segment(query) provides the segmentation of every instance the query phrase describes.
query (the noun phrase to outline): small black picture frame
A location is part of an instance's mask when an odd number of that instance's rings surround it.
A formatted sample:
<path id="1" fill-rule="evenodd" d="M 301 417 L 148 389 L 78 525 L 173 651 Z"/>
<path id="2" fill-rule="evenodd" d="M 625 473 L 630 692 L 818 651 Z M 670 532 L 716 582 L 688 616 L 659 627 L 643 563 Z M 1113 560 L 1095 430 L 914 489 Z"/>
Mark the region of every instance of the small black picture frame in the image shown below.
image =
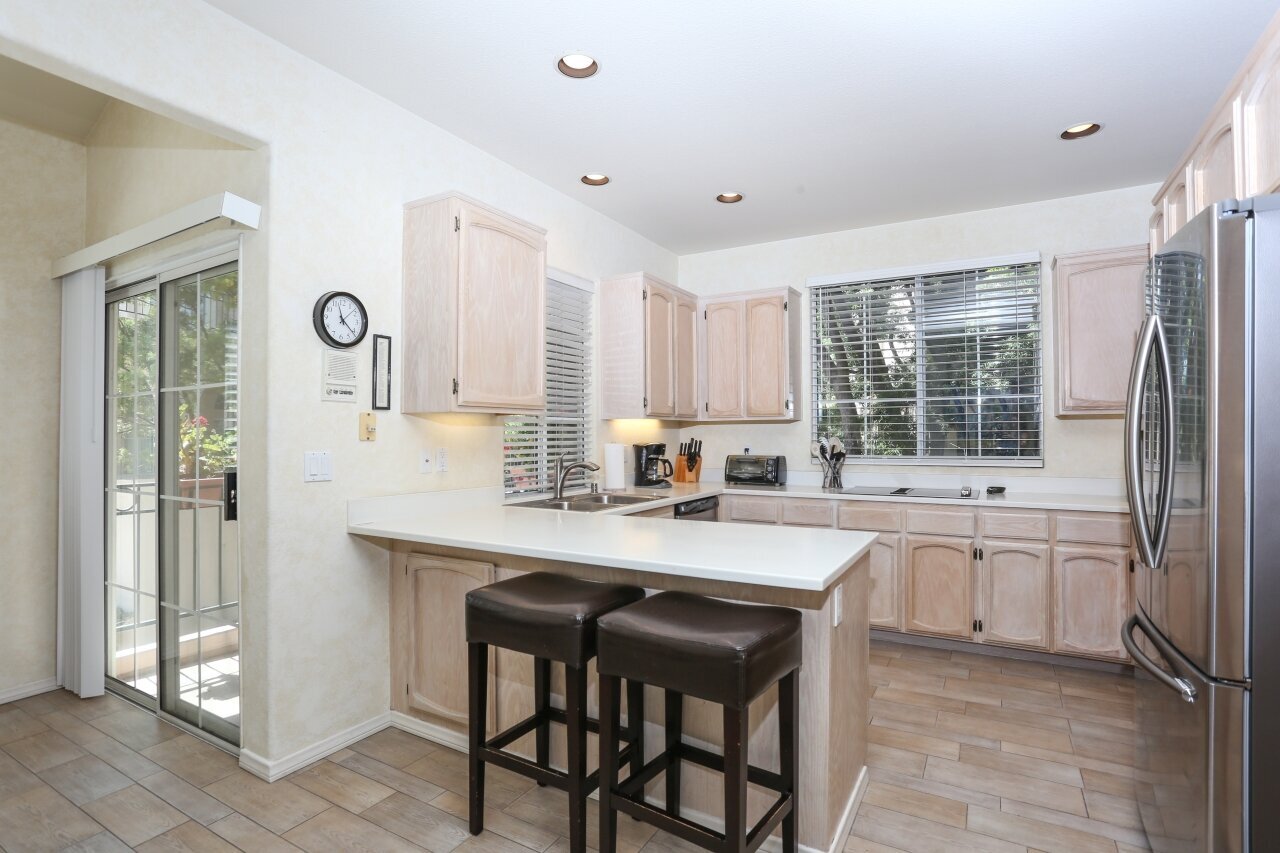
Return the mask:
<path id="1" fill-rule="evenodd" d="M 373 334 L 373 356 L 372 360 L 373 370 L 371 395 L 372 399 L 372 410 L 389 410 L 391 406 L 391 355 L 392 339 L 388 335 Z"/>

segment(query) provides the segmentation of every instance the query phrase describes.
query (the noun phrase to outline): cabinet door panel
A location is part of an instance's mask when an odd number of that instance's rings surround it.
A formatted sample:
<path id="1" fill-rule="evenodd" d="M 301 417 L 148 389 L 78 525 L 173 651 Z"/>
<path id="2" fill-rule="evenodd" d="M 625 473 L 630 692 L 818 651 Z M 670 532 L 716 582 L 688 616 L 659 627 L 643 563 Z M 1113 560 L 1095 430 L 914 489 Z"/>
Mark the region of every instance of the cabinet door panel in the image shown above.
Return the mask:
<path id="1" fill-rule="evenodd" d="M 1003 512 L 983 511 L 982 516 L 982 536 L 1005 537 L 1024 539 L 1049 540 L 1049 519 L 1047 513 L 1030 510 L 1019 512 Z"/>
<path id="2" fill-rule="evenodd" d="M 1056 519 L 1056 541 L 1063 541 L 1109 545 L 1126 546 L 1130 544 L 1131 527 L 1129 515 L 1124 514 L 1094 513 L 1077 515 L 1059 514 Z"/>
<path id="3" fill-rule="evenodd" d="M 973 544 L 971 539 L 917 536 L 907 536 L 906 544 L 905 580 L 906 600 L 906 631 L 967 639 L 972 637 L 972 616 L 971 555 Z"/>
<path id="4" fill-rule="evenodd" d="M 665 289 L 654 285 L 647 285 L 646 311 L 646 380 L 647 414 L 651 416 L 675 416 L 674 362 L 675 332 L 675 299 L 673 294 Z"/>
<path id="5" fill-rule="evenodd" d="M 746 300 L 746 413 L 747 417 L 782 417 L 786 415 L 787 375 L 786 325 L 785 298 L 781 295 Z"/>
<path id="6" fill-rule="evenodd" d="M 741 300 L 707 303 L 705 311 L 707 399 L 706 415 L 710 418 L 734 418 L 743 416 L 743 361 L 745 350 L 743 331 L 743 304 Z"/>
<path id="7" fill-rule="evenodd" d="M 1126 549 L 1096 546 L 1054 547 L 1053 556 L 1054 610 L 1054 651 L 1123 660 L 1127 658 L 1120 636 L 1123 625 L 1131 612 L 1130 591 Z"/>
<path id="8" fill-rule="evenodd" d="M 906 531 L 912 533 L 917 533 L 972 537 L 975 532 L 975 513 L 968 510 L 952 510 L 933 508 L 924 509 L 907 509 L 906 514 Z"/>
<path id="9" fill-rule="evenodd" d="M 868 503 L 856 503 L 841 501 L 838 507 L 838 526 L 842 529 L 896 532 L 902 530 L 901 511 L 894 505 L 879 505 Z"/>
<path id="10" fill-rule="evenodd" d="M 677 295 L 675 307 L 675 361 L 674 365 L 675 403 L 675 416 L 694 419 L 697 415 L 697 351 L 696 340 L 697 318 L 697 301 Z"/>
<path id="11" fill-rule="evenodd" d="M 458 405 L 512 410 L 512 411 L 545 409 L 545 243 L 541 237 L 469 206 L 462 206 L 460 216 L 458 288 Z"/>
<path id="12" fill-rule="evenodd" d="M 984 539 L 983 544 L 982 591 L 983 610 L 981 616 L 984 642 L 1018 645 L 1043 649 L 1049 646 L 1050 584 L 1050 558 L 1048 545 Z"/>
<path id="13" fill-rule="evenodd" d="M 1055 317 L 1058 379 L 1057 412 L 1058 416 L 1122 416 L 1127 394 L 1128 372 L 1137 336 L 1144 318 L 1143 288 L 1149 246 L 1142 245 L 1119 249 L 1060 256 L 1054 260 Z"/>
<path id="14" fill-rule="evenodd" d="M 900 602 L 901 574 L 901 534 L 880 534 L 870 553 L 870 587 L 869 602 L 870 624 L 874 627 L 894 629 L 901 629 Z"/>
<path id="15" fill-rule="evenodd" d="M 465 635 L 465 597 L 468 592 L 494 582 L 494 568 L 492 564 L 417 555 L 408 558 L 409 589 L 408 686 L 409 708 L 464 726 L 468 720 L 467 647 Z M 490 678 L 492 684 L 494 673 L 491 657 Z"/>

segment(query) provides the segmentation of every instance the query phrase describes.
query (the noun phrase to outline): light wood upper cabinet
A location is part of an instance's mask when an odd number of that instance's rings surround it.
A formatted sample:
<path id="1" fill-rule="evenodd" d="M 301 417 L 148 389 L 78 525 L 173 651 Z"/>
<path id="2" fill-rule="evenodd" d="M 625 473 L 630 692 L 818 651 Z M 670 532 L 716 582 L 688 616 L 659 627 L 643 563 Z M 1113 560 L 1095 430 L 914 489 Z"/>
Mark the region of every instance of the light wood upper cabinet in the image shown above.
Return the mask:
<path id="1" fill-rule="evenodd" d="M 697 416 L 698 307 L 696 297 L 643 272 L 603 280 L 600 287 L 602 406 L 603 418 L 635 418 L 692 419 Z"/>
<path id="2" fill-rule="evenodd" d="M 675 305 L 675 363 L 674 372 L 675 394 L 675 416 L 682 419 L 695 419 L 698 413 L 697 382 L 697 343 L 698 309 L 697 300 L 690 296 L 677 294 Z"/>
<path id="3" fill-rule="evenodd" d="M 1125 248 L 1057 256 L 1053 263 L 1054 274 L 1057 384 L 1056 414 L 1060 417 L 1124 416 L 1130 364 L 1144 317 L 1144 280 L 1149 251 L 1145 244 Z"/>
<path id="4" fill-rule="evenodd" d="M 787 404 L 791 386 L 787 372 L 787 339 L 786 328 L 787 300 L 782 294 L 746 300 L 745 310 L 746 318 L 746 416 L 752 418 L 779 418 L 787 415 Z"/>
<path id="5" fill-rule="evenodd" d="M 403 343 L 401 411 L 406 413 L 469 412 L 501 413 L 539 411 L 545 408 L 545 231 L 462 196 L 450 195 L 406 204 L 404 218 L 404 252 L 402 301 Z"/>
<path id="6" fill-rule="evenodd" d="M 794 421 L 798 416 L 794 395 L 800 358 L 799 295 L 793 289 L 727 295 L 702 301 L 702 348 L 703 418 L 709 420 Z"/>
<path id="7" fill-rule="evenodd" d="M 908 631 L 941 636 L 968 639 L 972 637 L 972 560 L 973 540 L 968 538 L 906 535 L 904 574 L 905 602 L 905 627 Z"/>
<path id="8" fill-rule="evenodd" d="M 1167 178 L 1153 200 L 1152 247 L 1154 252 L 1192 217 L 1211 204 L 1227 199 L 1247 197 L 1280 191 L 1280 14 L 1274 17 L 1202 125 L 1176 169 Z M 1160 218 L 1158 236 L 1156 216 Z"/>
<path id="9" fill-rule="evenodd" d="M 654 284 L 650 284 L 645 295 L 645 314 L 646 334 L 645 338 L 646 392 L 645 414 L 652 417 L 673 417 L 675 413 L 675 295 L 670 289 Z"/>
<path id="10" fill-rule="evenodd" d="M 1121 640 L 1121 631 L 1132 610 L 1128 566 L 1128 549 L 1119 547 L 1077 545 L 1055 547 L 1053 551 L 1054 623 L 1053 651 L 1057 652 L 1125 660 L 1127 656 Z"/>
<path id="11" fill-rule="evenodd" d="M 711 419 L 737 418 L 743 416 L 743 358 L 745 354 L 744 325 L 744 302 L 738 298 L 725 301 L 712 301 L 704 303 L 706 356 L 705 360 L 706 396 L 705 415 Z"/>
<path id="12" fill-rule="evenodd" d="M 392 580 L 393 670 L 405 680 L 392 686 L 393 708 L 440 720 L 455 729 L 464 730 L 468 719 L 467 650 L 464 619 L 466 593 L 494 582 L 495 570 L 493 564 L 412 554 L 404 557 L 405 570 Z M 492 664 L 489 671 L 491 690 L 495 674 Z"/>
<path id="13" fill-rule="evenodd" d="M 1050 609 L 1050 550 L 1048 545 L 1006 540 L 984 539 L 981 547 L 980 616 L 983 642 L 1047 649 L 1050 641 L 1049 619 Z"/>
<path id="14" fill-rule="evenodd" d="M 902 577 L 901 566 L 901 534 L 881 533 L 870 551 L 870 579 L 869 612 L 870 624 L 874 627 L 897 630 L 901 628 L 900 595 Z"/>

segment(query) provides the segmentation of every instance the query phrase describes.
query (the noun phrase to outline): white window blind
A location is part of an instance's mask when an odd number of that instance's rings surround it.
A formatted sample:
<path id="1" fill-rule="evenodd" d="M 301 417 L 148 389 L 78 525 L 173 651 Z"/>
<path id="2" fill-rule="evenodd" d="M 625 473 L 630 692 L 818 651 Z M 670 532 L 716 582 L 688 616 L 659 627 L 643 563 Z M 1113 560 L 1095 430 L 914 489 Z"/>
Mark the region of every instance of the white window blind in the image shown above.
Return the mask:
<path id="1" fill-rule="evenodd" d="M 504 433 L 504 481 L 507 495 L 551 491 L 556 457 L 567 451 L 573 461 L 593 458 L 593 425 L 591 421 L 591 292 L 553 280 L 548 280 L 547 296 L 545 367 L 546 371 L 547 409 L 543 415 L 513 415 L 506 418 Z M 582 486 L 587 473 L 578 469 L 569 477 L 568 485 Z"/>
<path id="2" fill-rule="evenodd" d="M 811 291 L 814 437 L 840 435 L 849 457 L 935 464 L 1038 464 L 1042 457 L 1041 283 L 1039 262 L 816 286 Z"/>

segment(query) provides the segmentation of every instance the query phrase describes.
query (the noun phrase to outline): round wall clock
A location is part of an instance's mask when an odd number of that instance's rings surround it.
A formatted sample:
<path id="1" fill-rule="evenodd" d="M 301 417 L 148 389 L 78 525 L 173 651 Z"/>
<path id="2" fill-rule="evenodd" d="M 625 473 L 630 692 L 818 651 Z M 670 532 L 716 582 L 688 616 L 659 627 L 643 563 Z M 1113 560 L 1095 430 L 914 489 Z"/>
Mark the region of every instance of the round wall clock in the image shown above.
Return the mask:
<path id="1" fill-rule="evenodd" d="M 327 346 L 338 348 L 349 348 L 359 344 L 366 334 L 368 325 L 366 310 L 358 298 L 348 292 L 333 291 L 323 294 L 317 301 L 313 309 L 313 322 L 316 333 Z"/>

